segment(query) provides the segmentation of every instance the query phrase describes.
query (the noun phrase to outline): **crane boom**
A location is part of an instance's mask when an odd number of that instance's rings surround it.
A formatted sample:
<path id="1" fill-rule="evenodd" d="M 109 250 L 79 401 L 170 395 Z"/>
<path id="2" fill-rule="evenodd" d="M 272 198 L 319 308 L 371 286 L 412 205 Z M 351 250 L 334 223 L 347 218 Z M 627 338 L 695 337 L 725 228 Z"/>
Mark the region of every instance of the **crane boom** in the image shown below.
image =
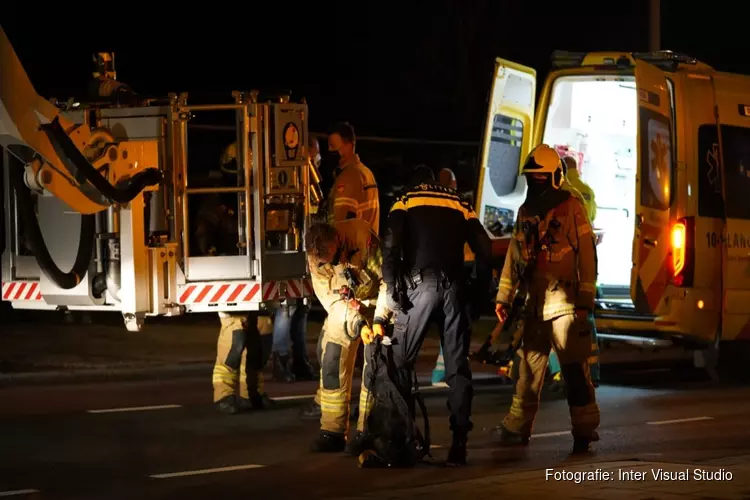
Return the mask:
<path id="1" fill-rule="evenodd" d="M 0 26 L 0 144 L 22 160 L 27 168 L 26 182 L 29 186 L 48 191 L 78 213 L 91 214 L 104 210 L 116 203 L 126 203 L 139 194 L 145 187 L 156 184 L 161 180 L 160 170 L 154 166 L 133 171 L 133 157 L 126 164 L 117 153 L 117 144 L 104 140 L 86 124 L 74 124 L 65 118 L 55 104 L 39 96 L 24 69 L 4 30 Z M 98 170 L 106 165 L 104 176 Z M 118 181 L 116 187 L 111 181 Z"/>

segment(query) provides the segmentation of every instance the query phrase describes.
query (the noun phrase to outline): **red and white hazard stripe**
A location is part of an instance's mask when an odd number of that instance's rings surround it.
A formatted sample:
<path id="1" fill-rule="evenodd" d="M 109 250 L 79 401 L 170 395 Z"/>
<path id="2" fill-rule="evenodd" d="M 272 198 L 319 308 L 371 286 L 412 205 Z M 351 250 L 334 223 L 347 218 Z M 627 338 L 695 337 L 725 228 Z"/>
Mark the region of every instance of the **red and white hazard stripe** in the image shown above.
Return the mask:
<path id="1" fill-rule="evenodd" d="M 220 304 L 235 303 L 256 302 L 260 301 L 260 286 L 259 282 L 249 281 L 247 282 L 221 282 L 199 283 L 189 284 L 178 287 L 178 304 Z"/>
<path id="2" fill-rule="evenodd" d="M 301 298 L 313 295 L 312 284 L 310 280 L 306 279 L 299 280 L 290 280 L 286 281 L 286 298 Z"/>
<path id="3" fill-rule="evenodd" d="M 17 301 L 21 300 L 28 301 L 41 301 L 43 300 L 39 283 L 35 281 L 15 281 L 11 282 L 2 282 L 2 300 L 7 301 Z"/>
<path id="4" fill-rule="evenodd" d="M 281 298 L 280 289 L 280 283 L 275 281 L 270 281 L 263 284 L 263 301 L 273 300 L 277 300 Z"/>
<path id="5" fill-rule="evenodd" d="M 305 279 L 301 280 L 271 281 L 261 284 L 255 281 L 241 282 L 210 282 L 186 284 L 178 287 L 178 304 L 220 304 L 254 302 L 277 300 L 285 298 L 301 298 L 313 295 L 313 289 L 310 280 Z M 282 297 L 282 289 L 286 290 Z"/>

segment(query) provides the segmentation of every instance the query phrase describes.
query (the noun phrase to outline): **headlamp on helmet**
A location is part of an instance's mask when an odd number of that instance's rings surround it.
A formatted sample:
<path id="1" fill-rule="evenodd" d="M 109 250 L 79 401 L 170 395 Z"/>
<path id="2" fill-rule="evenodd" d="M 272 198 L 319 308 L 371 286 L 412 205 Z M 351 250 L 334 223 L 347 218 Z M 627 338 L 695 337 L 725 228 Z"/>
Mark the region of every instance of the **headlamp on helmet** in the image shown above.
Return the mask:
<path id="1" fill-rule="evenodd" d="M 532 150 L 528 156 L 521 173 L 525 175 L 534 174 L 544 174 L 550 176 L 552 187 L 558 189 L 561 187 L 563 178 L 563 166 L 562 161 L 558 153 L 552 148 L 545 144 L 541 144 Z"/>

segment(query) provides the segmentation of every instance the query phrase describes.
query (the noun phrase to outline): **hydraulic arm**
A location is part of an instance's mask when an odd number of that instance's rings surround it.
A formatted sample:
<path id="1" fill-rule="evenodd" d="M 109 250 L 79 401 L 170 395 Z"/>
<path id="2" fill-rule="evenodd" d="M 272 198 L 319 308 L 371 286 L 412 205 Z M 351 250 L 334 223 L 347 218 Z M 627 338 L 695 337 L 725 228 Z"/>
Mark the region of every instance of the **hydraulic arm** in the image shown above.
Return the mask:
<path id="1" fill-rule="evenodd" d="M 156 165 L 141 165 L 133 154 L 126 155 L 105 131 L 93 130 L 86 124 L 74 124 L 64 118 L 55 104 L 39 96 L 35 90 L 3 29 L 0 26 L 0 144 L 20 159 L 27 167 L 25 182 L 32 189 L 48 191 L 81 214 L 93 214 L 106 209 L 116 203 L 128 203 L 147 186 L 157 184 L 162 177 Z"/>

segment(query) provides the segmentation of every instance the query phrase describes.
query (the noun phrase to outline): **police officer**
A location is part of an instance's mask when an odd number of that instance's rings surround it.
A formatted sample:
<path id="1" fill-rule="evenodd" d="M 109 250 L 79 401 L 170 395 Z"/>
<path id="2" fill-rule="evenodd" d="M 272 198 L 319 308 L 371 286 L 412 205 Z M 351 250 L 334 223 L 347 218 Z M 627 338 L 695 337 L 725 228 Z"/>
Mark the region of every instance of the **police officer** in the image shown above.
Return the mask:
<path id="1" fill-rule="evenodd" d="M 568 192 L 560 189 L 563 181 L 563 163 L 555 150 L 543 144 L 531 152 L 522 170 L 527 179 L 528 188 L 526 199 L 520 209 L 500 281 L 497 298 L 496 312 L 499 320 L 504 322 L 507 318 L 513 292 L 522 283 L 527 292 L 523 332 L 523 348 L 519 351 L 518 378 L 510 411 L 496 430 L 503 444 L 528 444 L 536 414 L 551 346 L 557 351 L 568 388 L 568 396 L 574 441 L 573 453 L 589 452 L 591 442 L 598 440 L 597 428 L 601 420 L 587 360 L 591 350 L 591 329 L 590 314 L 594 308 L 596 273 L 596 254 L 594 234 L 582 203 Z"/>
<path id="2" fill-rule="evenodd" d="M 373 329 L 368 325 L 375 313 L 382 317 L 389 317 L 385 299 L 385 286 L 381 276 L 382 256 L 378 237 L 363 219 L 350 219 L 331 225 L 317 223 L 309 228 L 305 240 L 309 268 L 316 297 L 327 312 L 319 345 L 321 365 L 319 397 L 321 411 L 319 435 L 311 447 L 314 452 L 344 452 L 359 456 L 365 443 L 364 427 L 367 415 L 368 391 L 364 385 L 366 365 L 363 369 L 363 383 L 360 394 L 360 407 L 356 437 L 347 443 L 346 438 L 348 427 L 353 373 L 360 337 L 368 343 L 373 339 Z M 382 329 L 379 325 L 375 330 L 382 336 Z"/>
<path id="3" fill-rule="evenodd" d="M 261 409 L 270 401 L 264 393 L 262 370 L 270 355 L 272 339 L 272 323 L 270 318 L 257 312 L 245 313 L 233 313 L 219 312 L 221 326 L 217 343 L 217 355 L 213 372 L 214 403 L 221 413 L 233 414 L 248 409 Z M 238 241 L 237 217 L 229 200 L 212 193 L 205 197 L 199 207 L 195 233 L 198 250 L 201 255 L 237 255 Z M 236 144 L 232 144 L 225 149 L 221 160 L 222 184 L 236 184 Z"/>
<path id="4" fill-rule="evenodd" d="M 584 205 L 592 227 L 596 216 L 596 205 L 593 190 L 578 176 L 577 161 L 574 156 L 565 156 L 563 160 L 563 173 L 564 181 L 561 188 L 567 190 Z M 592 352 L 588 359 L 593 384 L 597 388 L 600 375 L 599 348 L 594 319 L 592 312 Z M 549 369 L 552 380 L 552 390 L 561 390 L 564 386 L 560 364 L 557 354 L 553 351 L 550 355 L 549 362 Z"/>
<path id="5" fill-rule="evenodd" d="M 472 376 L 468 358 L 470 338 L 470 321 L 466 313 L 466 293 L 463 269 L 464 260 L 463 256 L 464 244 L 468 242 L 477 259 L 478 277 L 488 278 L 490 274 L 490 239 L 469 204 L 462 201 L 453 190 L 438 186 L 427 180 L 413 187 L 395 202 L 388 217 L 384 248 L 383 276 L 387 286 L 387 298 L 391 301 L 390 309 L 397 310 L 394 320 L 393 347 L 394 361 L 400 373 L 400 382 L 404 391 L 410 391 L 418 352 L 431 321 L 438 318 L 442 320 L 441 344 L 444 350 L 446 381 L 451 389 L 448 402 L 453 440 L 448 457 L 448 465 L 465 465 L 467 437 L 471 429 Z M 399 297 L 398 288 L 407 283 L 403 289 L 408 300 Z M 387 320 L 376 315 L 375 324 L 384 324 Z"/>
<path id="6" fill-rule="evenodd" d="M 328 217 L 329 223 L 335 223 L 342 220 L 357 218 L 366 221 L 375 233 L 379 235 L 379 226 L 380 212 L 378 187 L 372 172 L 361 161 L 359 157 L 355 152 L 356 138 L 353 127 L 347 123 L 338 123 L 331 131 L 328 138 L 329 153 L 335 160 L 338 170 L 328 200 Z"/>

